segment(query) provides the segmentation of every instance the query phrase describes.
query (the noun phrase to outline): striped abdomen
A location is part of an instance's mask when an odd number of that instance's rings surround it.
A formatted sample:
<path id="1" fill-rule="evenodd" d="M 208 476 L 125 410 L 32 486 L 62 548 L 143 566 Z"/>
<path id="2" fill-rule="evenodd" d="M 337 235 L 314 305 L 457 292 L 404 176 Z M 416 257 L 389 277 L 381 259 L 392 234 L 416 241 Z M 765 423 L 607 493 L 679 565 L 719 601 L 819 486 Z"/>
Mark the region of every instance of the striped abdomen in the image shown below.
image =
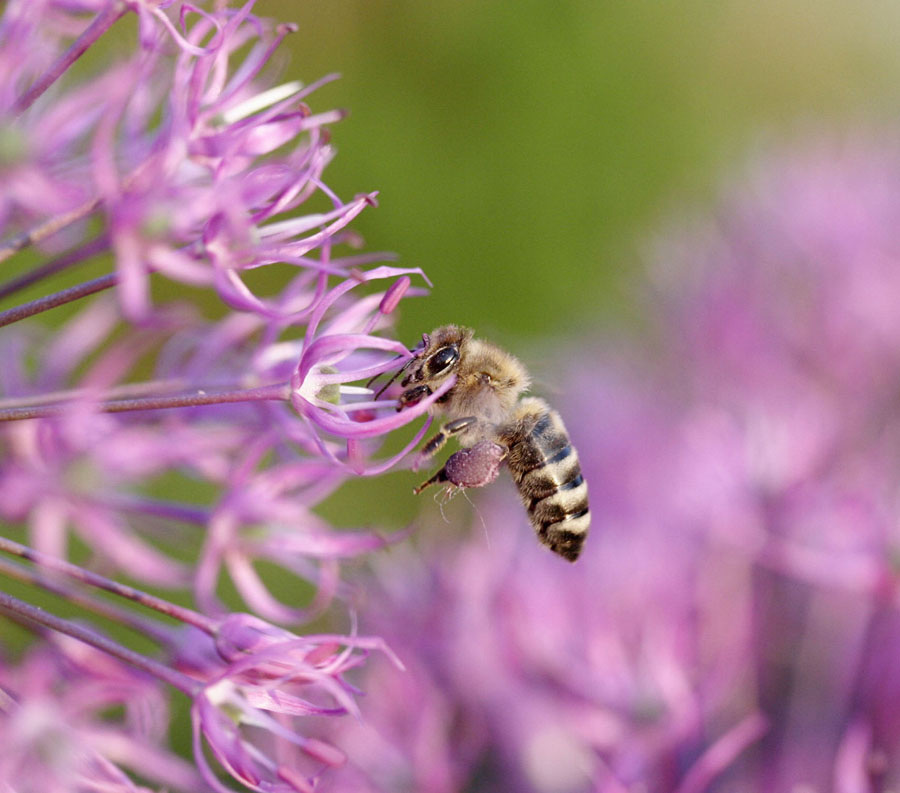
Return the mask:
<path id="1" fill-rule="evenodd" d="M 521 401 L 516 413 L 516 420 L 500 430 L 500 439 L 509 449 L 507 463 L 540 541 L 568 560 L 575 561 L 580 553 L 590 525 L 587 486 L 582 476 L 578 457 L 559 414 L 540 399 L 528 398 Z"/>

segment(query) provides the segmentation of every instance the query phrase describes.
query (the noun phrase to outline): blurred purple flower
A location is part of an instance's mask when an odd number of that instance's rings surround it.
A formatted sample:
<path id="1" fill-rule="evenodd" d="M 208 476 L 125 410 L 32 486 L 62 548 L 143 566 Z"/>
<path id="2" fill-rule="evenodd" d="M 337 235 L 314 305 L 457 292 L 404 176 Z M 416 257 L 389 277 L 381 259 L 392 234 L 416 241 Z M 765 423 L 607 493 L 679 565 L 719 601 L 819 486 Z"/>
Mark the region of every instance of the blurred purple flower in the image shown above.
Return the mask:
<path id="1" fill-rule="evenodd" d="M 521 791 L 536 793 L 615 791 L 838 790 L 853 793 L 888 790 L 900 785 L 900 627 L 897 574 L 900 411 L 895 403 L 900 370 L 900 268 L 900 148 L 858 140 L 841 144 L 822 140 L 762 156 L 728 189 L 713 221 L 675 224 L 655 239 L 648 314 L 659 319 L 652 344 L 623 340 L 583 350 L 570 370 L 556 373 L 568 393 L 560 403 L 595 504 L 595 530 L 577 566 L 565 568 L 536 544 L 510 484 L 496 484 L 478 500 L 468 539 L 436 527 L 416 553 L 399 551 L 378 562 L 361 623 L 387 640 L 410 670 L 404 676 L 384 664 L 367 666 L 363 687 L 369 692 L 365 724 L 333 724 L 335 739 L 349 755 L 344 784 L 358 790 Z"/>
<path id="2" fill-rule="evenodd" d="M 219 652 L 234 658 L 219 674 L 212 676 L 195 696 L 192 711 L 195 758 L 208 785 L 218 791 L 230 790 L 219 782 L 203 751 L 204 740 L 218 763 L 250 790 L 292 793 L 312 791 L 321 770 L 342 766 L 346 758 L 339 748 L 294 730 L 290 725 L 293 719 L 307 720 L 315 715 L 359 714 L 353 695 L 354 690 L 343 678 L 343 674 L 359 664 L 370 649 L 386 650 L 382 641 L 357 637 L 298 637 L 278 631 L 253 618 L 235 615 L 224 624 L 218 642 Z"/>
<path id="3" fill-rule="evenodd" d="M 48 37 L 46 28 L 51 4 L 42 1 L 9 3 L 0 37 L 0 48 L 8 55 L 9 68 L 1 70 L 0 113 L 7 155 L 0 163 L 7 188 L 1 218 L 34 232 L 67 216 L 65 226 L 78 225 L 98 212 L 105 216 L 104 248 L 115 254 L 118 295 L 127 316 L 141 320 L 150 311 L 149 278 L 153 272 L 193 286 L 212 286 L 232 307 L 275 316 L 291 310 L 254 295 L 242 279 L 243 272 L 280 262 L 297 270 L 347 275 L 358 260 L 332 257 L 331 247 L 348 239 L 343 229 L 364 207 L 373 203 L 374 193 L 344 202 L 321 182 L 322 172 L 333 155 L 322 126 L 341 117 L 339 112 L 313 114 L 303 100 L 320 84 L 287 83 L 272 87 L 266 83 L 265 71 L 280 42 L 295 27 L 271 24 L 250 14 L 252 1 L 235 10 L 208 11 L 184 3 L 103 3 L 95 25 L 108 28 L 128 8 L 140 16 L 140 50 L 87 82 L 71 85 L 63 76 L 64 92 L 31 96 L 47 74 L 50 52 L 66 43 L 64 36 Z M 313 196 L 324 196 L 333 209 L 296 218 L 288 215 Z M 46 47 L 22 46 L 41 39 Z"/>
<path id="4" fill-rule="evenodd" d="M 0 779 L 15 782 L 10 789 L 27 792 L 104 790 L 115 791 L 144 791 L 148 788 L 136 786 L 122 769 L 127 768 L 150 782 L 183 790 L 197 790 L 203 785 L 199 772 L 187 761 L 171 753 L 164 743 L 169 715 L 164 693 L 154 682 L 76 641 L 62 640 L 31 649 L 17 666 L 4 666 L 0 674 L 0 734 L 4 748 L 0 761 Z M 123 713 L 116 721 L 110 721 L 107 714 L 118 709 Z"/>

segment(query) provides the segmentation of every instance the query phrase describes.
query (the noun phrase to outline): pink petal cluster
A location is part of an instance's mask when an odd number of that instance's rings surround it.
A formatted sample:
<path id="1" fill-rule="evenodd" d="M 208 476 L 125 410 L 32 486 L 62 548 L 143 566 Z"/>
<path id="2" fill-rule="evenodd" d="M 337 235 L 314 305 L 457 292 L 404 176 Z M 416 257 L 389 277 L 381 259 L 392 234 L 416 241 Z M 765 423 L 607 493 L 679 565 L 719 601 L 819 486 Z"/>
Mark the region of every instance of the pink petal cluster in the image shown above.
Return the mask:
<path id="1" fill-rule="evenodd" d="M 163 786 L 181 790 L 200 789 L 202 777 L 191 763 L 173 753 L 166 745 L 167 727 L 170 716 L 166 698 L 151 680 L 77 642 L 68 639 L 32 648 L 16 666 L 6 663 L 0 671 L 0 738 L 4 746 L 0 759 L 0 777 L 10 789 L 25 792 L 106 790 L 112 793 L 144 793 L 152 788 L 137 785 L 123 769 L 127 769 L 156 787 Z M 122 714 L 115 720 L 109 720 L 108 713 L 118 711 Z"/>
<path id="2" fill-rule="evenodd" d="M 401 297 L 423 292 L 410 282 L 421 270 L 371 265 L 379 256 L 336 252 L 355 240 L 345 226 L 371 199 L 343 201 L 322 182 L 322 171 L 332 154 L 323 125 L 340 117 L 337 113 L 312 114 L 304 100 L 315 87 L 292 82 L 271 87 L 271 59 L 290 27 L 256 17 L 249 1 L 234 9 L 175 2 L 96 3 L 94 22 L 65 2 L 7 3 L 0 27 L 0 54 L 11 68 L 0 69 L 3 129 L 24 143 L 2 163 L 5 208 L 0 214 L 0 252 L 36 246 L 56 256 L 33 278 L 40 280 L 105 252 L 113 254 L 114 297 L 99 296 L 55 329 L 20 322 L 2 336 L 2 409 L 38 412 L 39 420 L 11 421 L 4 427 L 0 509 L 6 519 L 27 524 L 33 547 L 65 557 L 72 533 L 104 560 L 137 579 L 171 587 L 191 584 L 206 608 L 219 607 L 215 592 L 223 565 L 247 600 L 271 617 L 296 619 L 303 611 L 278 605 L 253 570 L 255 559 L 273 560 L 305 579 L 323 564 L 320 608 L 336 590 L 335 560 L 383 545 L 381 538 L 334 534 L 310 509 L 350 475 L 379 473 L 397 463 L 425 432 L 424 426 L 398 454 L 375 458 L 381 437 L 421 416 L 439 395 L 399 414 L 388 399 L 376 403 L 364 382 L 411 357 L 407 347 L 385 335 Z M 138 14 L 139 34 L 134 51 L 85 81 L 73 67 L 82 39 L 129 13 Z M 149 283 L 169 279 L 215 290 L 221 303 L 217 320 L 179 296 L 150 301 Z M 162 530 L 178 543 L 206 539 L 197 573 L 149 540 Z M 280 269 L 266 295 L 255 294 L 242 279 L 259 268 Z M 171 497 L 173 474 L 209 498 Z M 147 409 L 112 415 L 107 406 L 130 400 Z M 103 230 L 90 244 L 72 251 L 92 222 Z M 296 211 L 315 198 L 332 208 L 299 215 Z M 12 280 L 5 291 L 12 295 L 22 287 Z"/>
<path id="3" fill-rule="evenodd" d="M 219 765 L 247 788 L 264 793 L 312 793 L 322 772 L 343 766 L 347 759 L 340 749 L 326 741 L 309 737 L 295 727 L 317 716 L 360 715 L 355 699 L 356 690 L 343 676 L 362 662 L 373 648 L 386 653 L 396 662 L 379 639 L 331 636 L 298 637 L 247 615 L 233 615 L 222 623 L 216 644 L 218 654 L 228 662 L 218 672 L 206 671 L 202 688 L 195 694 L 192 709 L 195 759 L 205 780 L 213 790 L 226 791 L 206 757 L 206 747 Z"/>
<path id="4" fill-rule="evenodd" d="M 0 560 L 0 572 L 143 634 L 159 646 L 146 658 L 77 620 L 68 621 L 0 589 L 4 611 L 34 631 L 34 654 L 3 670 L 0 730 L 11 750 L 0 759 L 0 787 L 19 790 L 143 790 L 135 780 L 172 790 L 226 789 L 221 770 L 249 790 L 309 791 L 324 771 L 343 763 L 342 751 L 314 737 L 323 719 L 359 711 L 347 673 L 383 644 L 378 638 L 297 635 L 273 624 L 306 624 L 349 594 L 341 561 L 383 548 L 389 539 L 370 529 L 335 531 L 315 510 L 350 477 L 376 475 L 398 464 L 429 428 L 410 429 L 400 452 L 379 453 L 385 436 L 418 420 L 443 391 L 400 413 L 392 399 L 377 399 L 368 382 L 403 365 L 414 353 L 390 335 L 395 311 L 403 298 L 424 294 L 422 270 L 383 264 L 388 255 L 362 252 L 350 221 L 375 203 L 375 192 L 341 198 L 323 180 L 334 153 L 326 127 L 343 116 L 342 111 L 315 112 L 307 102 L 327 78 L 307 84 L 277 76 L 279 46 L 296 28 L 254 15 L 254 2 L 163 0 L 9 0 L 0 14 L 0 254 L 7 275 L 0 289 L 0 402 L 0 517 L 9 527 L 0 544 L 29 565 Z M 141 693 L 115 684 L 123 660 L 141 671 L 156 697 L 166 682 L 192 699 L 196 768 L 160 748 L 170 725 L 169 712 L 154 713 L 154 743 L 140 743 L 105 709 L 130 711 Z M 51 644 L 55 631 L 118 660 L 76 671 Z M 139 603 L 190 625 L 180 633 L 131 613 Z M 98 572 L 196 603 L 197 613 L 101 576 Z M 52 691 L 92 694 L 81 710 Z M 94 586 L 126 599 L 114 606 L 89 592 Z M 25 771 L 36 780 L 31 789 L 14 782 Z M 80 57 L 95 46 L 101 51 L 87 63 Z"/>

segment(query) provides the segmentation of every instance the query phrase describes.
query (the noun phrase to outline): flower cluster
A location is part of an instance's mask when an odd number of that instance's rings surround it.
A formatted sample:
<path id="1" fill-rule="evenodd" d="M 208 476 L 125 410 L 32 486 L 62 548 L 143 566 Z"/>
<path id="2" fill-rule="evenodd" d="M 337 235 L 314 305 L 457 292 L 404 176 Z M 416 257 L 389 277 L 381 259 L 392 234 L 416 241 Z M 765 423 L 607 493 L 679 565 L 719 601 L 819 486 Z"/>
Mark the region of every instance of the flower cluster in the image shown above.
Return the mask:
<path id="1" fill-rule="evenodd" d="M 313 509 L 350 476 L 377 474 L 396 464 L 423 437 L 427 421 L 396 454 L 378 456 L 382 437 L 422 416 L 440 392 L 401 414 L 392 399 L 376 399 L 366 382 L 403 364 L 413 353 L 389 335 L 393 312 L 404 297 L 423 293 L 421 270 L 384 265 L 387 255 L 364 253 L 347 225 L 376 199 L 373 192 L 342 199 L 322 181 L 333 153 L 326 126 L 342 118 L 340 111 L 313 112 L 306 101 L 322 82 L 275 81 L 279 45 L 295 27 L 259 18 L 251 0 L 236 5 L 162 0 L 9 0 L 0 18 L 0 254 L 8 275 L 0 290 L 8 306 L 0 314 L 0 516 L 15 534 L 1 539 L 5 551 L 29 563 L 3 562 L 3 574 L 77 604 L 111 623 L 113 637 L 5 594 L 0 608 L 42 638 L 31 655 L 0 674 L 0 733 L 8 737 L 0 786 L 19 790 L 22 777 L 34 779 L 33 790 L 137 790 L 138 781 L 172 790 L 223 789 L 221 770 L 252 790 L 310 790 L 322 770 L 340 764 L 341 752 L 306 734 L 317 717 L 355 712 L 354 689 L 342 676 L 382 643 L 372 637 L 300 636 L 268 626 L 267 643 L 221 644 L 224 627 L 257 618 L 230 613 L 243 607 L 263 619 L 296 625 L 310 620 L 344 592 L 340 561 L 383 546 L 387 539 L 371 531 L 334 531 Z M 151 731 L 132 712 L 144 687 L 156 692 L 166 683 L 192 699 L 196 769 L 163 748 L 168 713 L 154 705 Z M 96 587 L 180 620 L 192 628 L 185 634 L 90 593 Z M 118 623 L 154 640 L 157 654 L 144 657 L 118 642 Z M 191 594 L 200 611 L 193 612 L 113 581 L 126 579 L 178 599 Z M 115 660 L 72 664 L 72 638 Z M 138 669 L 140 683 L 123 683 L 124 663 Z"/>
<path id="2" fill-rule="evenodd" d="M 405 676 L 384 664 L 367 667 L 367 724 L 335 724 L 336 740 L 367 774 L 354 779 L 354 789 L 566 793 L 589 791 L 874 791 L 900 785 L 900 620 L 897 565 L 900 477 L 900 411 L 896 399 L 900 370 L 900 236 L 900 149 L 885 144 L 817 140 L 755 161 L 723 198 L 715 221 L 675 225 L 659 235 L 652 250 L 651 293 L 646 303 L 660 330 L 652 344 L 629 340 L 586 347 L 561 375 L 567 394 L 559 401 L 591 490 L 593 531 L 576 566 L 561 564 L 535 542 L 512 487 L 496 484 L 478 503 L 470 538 L 437 528 L 431 546 L 379 561 L 362 624 L 385 638 L 410 670 Z"/>

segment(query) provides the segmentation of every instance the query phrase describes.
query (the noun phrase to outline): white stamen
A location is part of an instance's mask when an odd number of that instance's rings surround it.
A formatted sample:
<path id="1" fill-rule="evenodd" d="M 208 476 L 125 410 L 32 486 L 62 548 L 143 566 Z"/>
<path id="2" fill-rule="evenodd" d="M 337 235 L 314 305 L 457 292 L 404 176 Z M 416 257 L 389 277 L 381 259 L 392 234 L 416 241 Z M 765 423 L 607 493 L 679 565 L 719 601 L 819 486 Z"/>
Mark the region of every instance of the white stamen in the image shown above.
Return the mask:
<path id="1" fill-rule="evenodd" d="M 300 81 L 291 81 L 259 93 L 243 101 L 222 113 L 222 118 L 226 124 L 231 124 L 279 102 L 297 93 L 304 87 Z"/>

